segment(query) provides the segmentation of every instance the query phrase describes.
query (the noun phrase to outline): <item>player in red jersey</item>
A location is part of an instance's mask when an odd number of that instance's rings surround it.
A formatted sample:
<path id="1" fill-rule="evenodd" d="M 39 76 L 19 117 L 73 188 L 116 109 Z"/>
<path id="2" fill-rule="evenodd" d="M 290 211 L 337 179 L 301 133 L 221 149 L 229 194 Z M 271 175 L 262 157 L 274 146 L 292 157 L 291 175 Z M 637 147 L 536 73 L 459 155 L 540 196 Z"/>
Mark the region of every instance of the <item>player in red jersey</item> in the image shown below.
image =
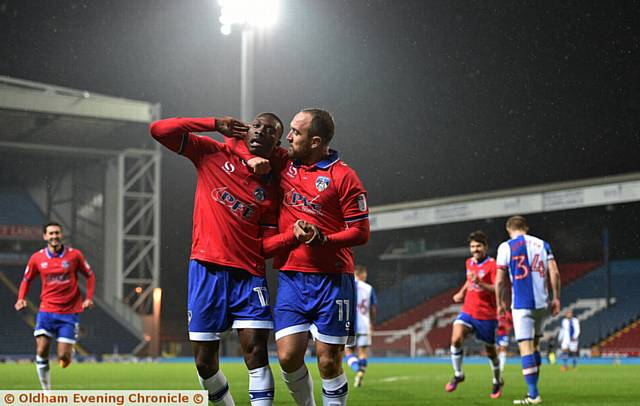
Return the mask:
<path id="1" fill-rule="evenodd" d="M 212 139 L 192 133 L 216 131 L 229 136 L 246 136 L 246 146 L 253 155 L 268 157 L 278 143 L 284 129 L 280 120 L 274 113 L 261 113 L 247 126 L 231 118 L 175 118 L 153 122 L 150 128 L 151 135 L 167 148 L 190 159 L 197 169 L 197 182 L 194 205 L 192 247 L 189 271 L 188 308 L 189 332 L 200 382 L 214 404 L 233 404 L 227 381 L 219 367 L 219 334 L 231 328 L 237 329 L 243 354 L 249 373 L 249 395 L 253 405 L 271 405 L 274 394 L 273 376 L 268 363 L 267 344 L 269 332 L 273 325 L 265 276 L 264 258 L 273 254 L 275 250 L 291 248 L 297 244 L 293 226 L 277 235 L 277 219 L 278 185 L 268 176 L 255 175 L 243 160 L 230 152 L 229 147 Z"/>
<path id="2" fill-rule="evenodd" d="M 504 367 L 506 363 L 508 344 L 509 346 L 509 338 L 511 334 L 513 327 L 513 321 L 511 311 L 507 310 L 502 314 L 498 314 L 498 322 L 497 337 L 496 342 L 498 354 L 500 365 L 500 372 L 503 376 Z"/>
<path id="3" fill-rule="evenodd" d="M 57 341 L 57 354 L 61 368 L 65 368 L 71 363 L 73 347 L 77 338 L 79 315 L 84 309 L 93 307 L 93 298 L 95 282 L 95 277 L 83 255 L 79 250 L 63 245 L 63 234 L 61 224 L 50 222 L 43 226 L 43 239 L 47 242 L 47 246 L 33 254 L 29 260 L 20 286 L 17 300 L 14 307 L 18 311 L 27 307 L 26 295 L 33 280 L 39 275 L 41 280 L 41 301 L 36 320 L 34 335 L 36 339 L 36 361 L 37 373 L 43 390 L 51 390 L 49 358 L 51 340 L 55 334 Z M 86 296 L 83 301 L 78 284 L 78 272 L 86 276 Z"/>
<path id="4" fill-rule="evenodd" d="M 481 231 L 474 231 L 467 239 L 472 257 L 466 260 L 466 282 L 458 292 L 453 296 L 453 300 L 457 303 L 464 301 L 460 314 L 454 322 L 451 341 L 451 357 L 454 370 L 454 377 L 444 386 L 447 393 L 455 390 L 458 384 L 464 381 L 464 374 L 462 370 L 463 356 L 463 344 L 466 337 L 469 333 L 474 332 L 477 339 L 484 342 L 486 351 L 492 365 L 493 381 L 491 397 L 496 398 L 500 397 L 503 383 L 500 373 L 500 367 L 495 346 L 495 335 L 497 324 L 497 310 L 494 285 L 496 270 L 496 261 L 487 255 L 488 243 L 487 236 Z"/>
<path id="5" fill-rule="evenodd" d="M 354 323 L 356 299 L 352 246 L 365 244 L 370 236 L 366 192 L 355 172 L 341 160 L 337 152 L 328 148 L 334 133 L 334 124 L 330 113 L 320 109 L 304 109 L 293 118 L 287 138 L 290 145 L 288 150 L 278 149 L 272 159 L 274 171 L 279 174 L 282 199 L 279 220 L 280 231 L 290 229 L 300 218 L 305 226 L 296 229 L 296 235 L 307 242 L 296 247 L 289 253 L 275 257 L 274 268 L 280 268 L 277 301 L 274 311 L 277 349 L 284 380 L 297 405 L 314 405 L 313 383 L 304 362 L 310 332 L 314 338 L 322 384 L 323 404 L 345 405 L 349 388 L 341 363 L 345 343 L 354 339 Z M 240 155 L 246 154 L 241 150 L 237 150 Z"/>

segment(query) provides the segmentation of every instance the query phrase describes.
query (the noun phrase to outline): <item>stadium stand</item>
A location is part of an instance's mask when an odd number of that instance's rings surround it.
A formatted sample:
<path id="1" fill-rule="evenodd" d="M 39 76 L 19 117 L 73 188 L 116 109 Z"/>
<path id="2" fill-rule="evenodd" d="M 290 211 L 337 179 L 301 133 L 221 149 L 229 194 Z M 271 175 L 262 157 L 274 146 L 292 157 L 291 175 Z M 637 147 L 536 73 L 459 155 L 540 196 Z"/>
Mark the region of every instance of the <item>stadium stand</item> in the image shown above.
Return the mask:
<path id="1" fill-rule="evenodd" d="M 624 327 L 611 336 L 601 341 L 597 347 L 600 353 L 604 355 L 617 354 L 624 354 L 630 356 L 640 356 L 640 319 L 639 319 Z"/>
<path id="2" fill-rule="evenodd" d="M 7 225 L 36 225 L 41 226 L 44 222 L 44 218 L 42 213 L 38 207 L 25 190 L 16 187 L 14 188 L 0 188 L 0 224 Z"/>
<path id="3" fill-rule="evenodd" d="M 414 329 L 416 333 L 416 346 L 419 354 L 430 354 L 448 348 L 450 344 L 451 326 L 462 306 L 451 301 L 461 282 L 457 282 L 455 286 L 437 294 L 414 307 L 391 318 L 379 325 L 378 331 Z M 596 269 L 598 262 L 586 262 L 588 263 L 566 264 L 560 266 L 563 286 L 570 287 L 592 273 L 598 275 L 600 268 Z M 382 353 L 401 353 L 404 348 L 405 353 L 410 344 L 410 339 L 407 335 L 374 336 L 373 348 Z M 576 291 L 577 297 L 585 297 L 580 294 L 581 285 L 574 289 L 563 291 L 563 303 L 570 303 L 569 300 L 577 300 L 571 292 Z M 441 282 L 438 283 L 429 276 L 422 275 L 422 285 L 433 288 L 432 292 L 445 284 Z M 602 283 L 595 283 L 590 279 L 587 283 L 594 286 L 594 297 L 602 297 Z M 550 329 L 559 327 L 559 317 L 556 324 L 550 324 Z M 379 307 L 383 308 L 388 304 L 380 299 L 380 303 L 385 303 Z M 449 274 L 448 281 L 455 281 Z M 419 282 L 411 280 L 411 282 L 416 284 Z"/>

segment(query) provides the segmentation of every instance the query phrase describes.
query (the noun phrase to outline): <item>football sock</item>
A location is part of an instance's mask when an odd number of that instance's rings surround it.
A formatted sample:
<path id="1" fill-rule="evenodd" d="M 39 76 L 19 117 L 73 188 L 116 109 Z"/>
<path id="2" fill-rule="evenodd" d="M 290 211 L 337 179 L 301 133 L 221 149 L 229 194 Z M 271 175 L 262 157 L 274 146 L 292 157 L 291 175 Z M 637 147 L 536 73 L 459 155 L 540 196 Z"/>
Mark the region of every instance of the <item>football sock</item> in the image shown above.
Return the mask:
<path id="1" fill-rule="evenodd" d="M 539 394 L 537 385 L 538 381 L 538 367 L 536 364 L 535 358 L 533 354 L 532 354 L 521 357 L 523 375 L 528 388 L 528 393 L 529 397 L 533 398 L 537 398 Z"/>
<path id="2" fill-rule="evenodd" d="M 322 390 L 323 406 L 343 406 L 347 404 L 348 390 L 348 385 L 346 375 L 343 373 L 335 378 L 327 379 L 322 379 Z"/>
<path id="3" fill-rule="evenodd" d="M 203 389 L 207 390 L 209 401 L 213 402 L 214 405 L 219 406 L 234 406 L 235 404 L 230 392 L 228 383 L 222 371 L 220 369 L 216 374 L 206 379 L 198 376 L 200 384 Z"/>
<path id="4" fill-rule="evenodd" d="M 500 366 L 500 370 L 501 374 L 504 370 L 504 367 L 506 363 L 507 355 L 506 351 L 502 352 L 501 351 L 498 355 Z"/>
<path id="5" fill-rule="evenodd" d="M 41 386 L 43 390 L 47 391 L 51 389 L 49 359 L 38 356 L 36 356 L 36 363 L 37 373 Z"/>
<path id="6" fill-rule="evenodd" d="M 269 364 L 263 367 L 249 370 L 249 395 L 252 406 L 271 406 L 274 398 L 274 379 Z"/>
<path id="7" fill-rule="evenodd" d="M 346 361 L 349 366 L 354 372 L 358 372 L 359 368 L 360 368 L 359 363 L 360 359 L 359 361 L 358 357 L 353 354 L 349 354 L 346 358 Z"/>
<path id="8" fill-rule="evenodd" d="M 450 347 L 451 355 L 451 359 L 454 371 L 456 377 L 460 377 L 463 376 L 462 366 L 463 362 L 463 349 L 453 346 Z"/>
<path id="9" fill-rule="evenodd" d="M 500 383 L 501 369 L 500 362 L 498 358 L 497 357 L 492 359 L 491 358 L 489 359 L 491 368 L 492 368 L 493 382 L 495 384 Z"/>
<path id="10" fill-rule="evenodd" d="M 365 358 L 363 358 L 359 360 L 359 369 L 364 372 L 366 371 L 366 368 L 368 364 L 368 360 Z"/>
<path id="11" fill-rule="evenodd" d="M 296 371 L 289 373 L 283 370 L 282 373 L 283 380 L 297 405 L 302 406 L 315 406 L 315 402 L 313 394 L 313 381 L 305 364 L 301 368 Z"/>

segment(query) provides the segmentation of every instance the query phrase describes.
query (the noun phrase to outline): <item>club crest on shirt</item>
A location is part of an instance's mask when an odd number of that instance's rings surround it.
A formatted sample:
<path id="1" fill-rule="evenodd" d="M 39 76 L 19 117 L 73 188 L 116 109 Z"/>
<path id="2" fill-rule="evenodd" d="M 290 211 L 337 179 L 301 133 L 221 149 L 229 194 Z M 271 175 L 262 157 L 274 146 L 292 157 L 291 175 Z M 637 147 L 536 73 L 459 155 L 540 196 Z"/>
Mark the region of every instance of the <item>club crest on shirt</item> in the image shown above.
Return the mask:
<path id="1" fill-rule="evenodd" d="M 318 176 L 315 183 L 317 190 L 320 192 L 324 191 L 329 185 L 331 180 L 327 177 L 323 176 Z"/>
<path id="2" fill-rule="evenodd" d="M 229 173 L 229 174 L 234 172 L 235 171 L 235 167 L 230 161 L 226 161 L 223 165 L 222 168 L 225 172 Z"/>
<path id="3" fill-rule="evenodd" d="M 478 275 L 481 279 L 482 278 L 485 276 L 485 272 L 484 270 L 480 270 L 478 273 Z"/>
<path id="4" fill-rule="evenodd" d="M 66 269 L 70 266 L 69 262 L 65 260 L 66 261 L 62 261 L 62 266 L 65 270 Z"/>
<path id="5" fill-rule="evenodd" d="M 264 189 L 261 187 L 257 187 L 254 191 L 254 195 L 257 201 L 261 201 L 260 202 L 265 200 L 266 193 Z"/>
<path id="6" fill-rule="evenodd" d="M 357 197 L 356 201 L 357 200 L 358 207 L 360 211 L 366 211 L 367 209 L 367 203 L 365 194 L 361 194 Z"/>
<path id="7" fill-rule="evenodd" d="M 47 262 L 43 262 L 40 264 L 41 268 L 46 269 L 48 267 L 48 263 Z"/>

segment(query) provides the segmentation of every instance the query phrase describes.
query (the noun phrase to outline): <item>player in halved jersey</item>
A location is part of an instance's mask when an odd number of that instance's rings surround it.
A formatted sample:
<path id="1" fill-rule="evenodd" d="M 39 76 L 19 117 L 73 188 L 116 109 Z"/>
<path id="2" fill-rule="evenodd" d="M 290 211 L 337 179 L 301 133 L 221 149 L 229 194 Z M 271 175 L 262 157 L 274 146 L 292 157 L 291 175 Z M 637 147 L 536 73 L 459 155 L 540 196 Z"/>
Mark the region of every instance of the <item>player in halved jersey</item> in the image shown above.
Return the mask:
<path id="1" fill-rule="evenodd" d="M 578 340 L 580 333 L 580 324 L 578 319 L 573 314 L 573 310 L 568 310 L 565 315 L 565 317 L 562 321 L 559 338 L 560 346 L 562 353 L 563 364 L 560 371 L 568 371 L 568 363 L 569 357 L 571 357 L 574 370 L 577 366 L 578 346 Z"/>
<path id="2" fill-rule="evenodd" d="M 488 243 L 487 236 L 481 231 L 474 231 L 467 239 L 472 257 L 466 260 L 466 281 L 460 290 L 453 296 L 453 300 L 458 303 L 464 300 L 461 311 L 454 323 L 451 340 L 451 358 L 454 371 L 454 375 L 444 388 L 448 392 L 453 392 L 465 378 L 462 368 L 464 352 L 463 347 L 464 340 L 471 332 L 475 333 L 476 338 L 484 343 L 486 352 L 490 360 L 493 378 L 491 397 L 496 398 L 500 397 L 503 383 L 500 373 L 499 362 L 495 346 L 496 338 L 495 334 L 498 323 L 494 283 L 496 271 L 496 265 L 495 260 L 487 255 Z"/>
<path id="3" fill-rule="evenodd" d="M 361 265 L 356 265 L 355 270 L 357 302 L 356 309 L 356 340 L 355 345 L 347 345 L 345 349 L 345 360 L 352 370 L 356 373 L 354 381 L 354 387 L 361 387 L 368 363 L 368 350 L 372 343 L 371 333 L 374 329 L 375 325 L 377 305 L 377 300 L 374 288 L 366 282 L 367 276 L 367 268 Z M 357 355 L 354 354 L 354 347 L 357 347 Z"/>
<path id="4" fill-rule="evenodd" d="M 546 281 L 548 275 L 552 290 L 551 311 L 553 315 L 558 315 L 560 307 L 560 274 L 549 244 L 541 239 L 527 234 L 528 226 L 524 216 L 514 216 L 508 219 L 506 226 L 510 239 L 502 243 L 498 248 L 497 261 L 496 291 L 499 315 L 506 311 L 506 304 L 504 296 L 504 280 L 508 271 L 512 286 L 512 309 L 515 337 L 519 344 L 523 375 L 528 387 L 528 394 L 522 399 L 514 400 L 514 404 L 538 404 L 542 402 L 538 389 L 539 371 L 541 360 L 538 346 L 541 335 L 542 323 L 548 312 L 548 295 Z"/>

